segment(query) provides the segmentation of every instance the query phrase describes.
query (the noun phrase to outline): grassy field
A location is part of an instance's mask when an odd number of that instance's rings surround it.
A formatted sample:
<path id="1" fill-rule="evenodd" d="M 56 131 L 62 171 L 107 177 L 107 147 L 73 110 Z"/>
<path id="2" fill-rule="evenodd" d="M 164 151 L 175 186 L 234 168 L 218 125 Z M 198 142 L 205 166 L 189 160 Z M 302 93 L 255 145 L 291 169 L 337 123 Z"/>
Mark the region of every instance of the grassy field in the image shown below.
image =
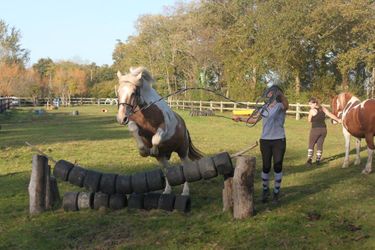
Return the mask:
<path id="1" fill-rule="evenodd" d="M 257 158 L 257 180 L 255 185 L 256 213 L 254 217 L 240 221 L 233 220 L 229 213 L 222 213 L 221 193 L 223 182 L 222 177 L 190 184 L 193 211 L 185 215 L 177 212 L 151 211 L 96 211 L 64 212 L 61 208 L 32 218 L 28 214 L 28 199 L 27 188 L 30 177 L 32 150 L 23 143 L 27 141 L 36 145 L 56 159 L 63 159 L 105 172 L 129 173 L 157 167 L 156 159 L 139 157 L 134 141 L 126 129 L 115 122 L 115 107 L 109 107 L 107 113 L 100 112 L 103 106 L 90 106 L 86 107 L 63 108 L 38 116 L 30 109 L 18 109 L 0 115 L 0 249 L 139 249 L 180 248 L 201 249 L 375 249 L 375 174 L 365 176 L 360 173 L 367 157 L 366 149 L 362 154 L 362 163 L 360 167 L 351 165 L 348 169 L 342 169 L 344 140 L 339 126 L 328 125 L 328 136 L 325 143 L 324 164 L 308 169 L 304 166 L 309 125 L 305 119 L 298 121 L 291 118 L 286 120 L 287 144 L 281 202 L 278 206 L 259 202 L 261 190 L 260 176 L 261 166 L 259 147 L 250 153 Z M 189 117 L 188 112 L 179 112 L 185 120 L 190 131 L 194 144 L 206 154 L 211 155 L 223 151 L 235 152 L 255 142 L 260 137 L 260 124 L 253 128 L 218 117 Z M 78 189 L 68 184 L 59 182 L 60 194 Z M 72 110 L 79 110 L 80 116 L 71 116 Z M 173 188 L 176 193 L 181 192 L 181 187 Z M 172 162 L 177 163 L 178 159 L 175 155 Z M 313 215 L 321 215 L 316 220 Z"/>

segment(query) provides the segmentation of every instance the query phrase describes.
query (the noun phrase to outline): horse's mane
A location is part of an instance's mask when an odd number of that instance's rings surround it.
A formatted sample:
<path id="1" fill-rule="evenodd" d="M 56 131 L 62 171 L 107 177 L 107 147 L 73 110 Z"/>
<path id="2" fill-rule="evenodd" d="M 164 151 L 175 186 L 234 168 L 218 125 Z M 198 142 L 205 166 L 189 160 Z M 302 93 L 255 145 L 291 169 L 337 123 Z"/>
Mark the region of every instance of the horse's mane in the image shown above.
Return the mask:
<path id="1" fill-rule="evenodd" d="M 149 84 L 155 81 L 151 74 L 145 67 L 141 66 L 139 67 L 135 67 L 137 68 L 131 67 L 130 70 L 130 74 L 134 76 L 136 76 L 142 73 L 142 79 L 144 84 L 145 82 L 149 83 Z"/>

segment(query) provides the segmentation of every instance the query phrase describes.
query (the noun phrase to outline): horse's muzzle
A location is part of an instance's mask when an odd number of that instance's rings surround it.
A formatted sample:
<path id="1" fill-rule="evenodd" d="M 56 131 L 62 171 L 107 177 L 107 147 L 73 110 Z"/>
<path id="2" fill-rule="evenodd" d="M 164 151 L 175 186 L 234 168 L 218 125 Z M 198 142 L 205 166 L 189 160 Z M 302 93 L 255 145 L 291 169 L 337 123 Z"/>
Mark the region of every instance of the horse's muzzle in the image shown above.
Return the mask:
<path id="1" fill-rule="evenodd" d="M 122 125 L 127 125 L 129 122 L 129 120 L 127 116 L 117 116 L 117 122 Z"/>

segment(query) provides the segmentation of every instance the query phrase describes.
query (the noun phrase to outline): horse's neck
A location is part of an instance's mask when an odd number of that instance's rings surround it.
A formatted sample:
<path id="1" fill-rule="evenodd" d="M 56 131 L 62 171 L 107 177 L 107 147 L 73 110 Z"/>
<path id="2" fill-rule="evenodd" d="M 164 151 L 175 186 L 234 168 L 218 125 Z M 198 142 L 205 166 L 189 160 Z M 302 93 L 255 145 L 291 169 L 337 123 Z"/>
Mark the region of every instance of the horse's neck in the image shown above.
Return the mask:
<path id="1" fill-rule="evenodd" d="M 148 104 L 152 102 L 154 102 L 160 99 L 161 97 L 152 87 L 148 86 L 143 86 L 141 90 L 141 95 L 144 101 Z"/>
<path id="2" fill-rule="evenodd" d="M 358 104 L 360 103 L 360 101 L 357 97 L 353 96 L 345 103 L 347 104 L 344 104 L 343 115 L 344 116 L 346 115 L 348 111 Z"/>

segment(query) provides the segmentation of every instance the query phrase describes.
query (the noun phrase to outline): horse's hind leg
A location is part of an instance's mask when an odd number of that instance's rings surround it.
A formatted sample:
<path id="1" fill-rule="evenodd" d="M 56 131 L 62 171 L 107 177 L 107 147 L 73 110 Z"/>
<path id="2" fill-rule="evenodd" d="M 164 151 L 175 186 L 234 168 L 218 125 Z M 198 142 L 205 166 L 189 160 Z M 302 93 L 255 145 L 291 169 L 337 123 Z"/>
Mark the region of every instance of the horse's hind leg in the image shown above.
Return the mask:
<path id="1" fill-rule="evenodd" d="M 183 188 L 182 194 L 180 195 L 184 195 L 189 196 L 190 191 L 189 188 L 188 182 L 185 182 Z M 191 160 L 187 157 L 183 158 L 181 160 L 183 164 L 185 164 Z"/>
<path id="2" fill-rule="evenodd" d="M 156 159 L 160 162 L 159 163 L 163 166 L 163 172 L 166 177 L 166 169 L 171 166 L 170 165 L 167 158 L 165 157 L 160 157 Z M 165 178 L 166 184 L 166 186 L 163 193 L 166 194 L 170 194 L 172 191 L 172 189 L 167 179 L 168 178 Z"/>
<path id="3" fill-rule="evenodd" d="M 351 136 L 349 132 L 343 127 L 343 132 L 345 140 L 345 157 L 344 162 L 342 168 L 347 168 L 349 165 L 349 159 L 350 143 L 350 136 Z"/>
<path id="4" fill-rule="evenodd" d="M 374 137 L 373 134 L 366 134 L 365 137 L 367 145 L 368 155 L 368 157 L 366 165 L 362 172 L 364 174 L 368 174 L 372 172 L 372 161 L 373 155 L 375 148 L 373 138 Z"/>
<path id="5" fill-rule="evenodd" d="M 356 139 L 356 158 L 354 164 L 356 165 L 360 165 L 361 160 L 360 157 L 360 153 L 361 139 L 357 138 Z"/>

